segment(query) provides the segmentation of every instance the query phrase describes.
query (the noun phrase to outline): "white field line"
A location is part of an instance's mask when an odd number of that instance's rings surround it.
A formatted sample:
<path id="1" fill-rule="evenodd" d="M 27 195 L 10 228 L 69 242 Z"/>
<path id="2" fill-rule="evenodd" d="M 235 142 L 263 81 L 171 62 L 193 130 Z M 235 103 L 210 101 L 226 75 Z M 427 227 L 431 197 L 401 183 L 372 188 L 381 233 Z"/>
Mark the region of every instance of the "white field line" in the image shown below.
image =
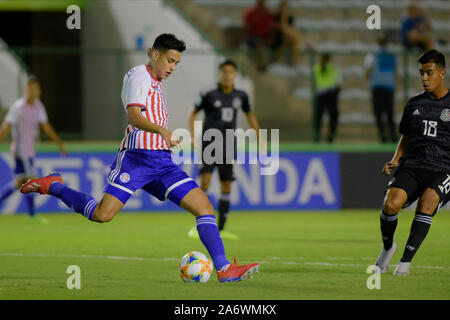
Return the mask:
<path id="1" fill-rule="evenodd" d="M 36 254 L 30 253 L 31 254 L 19 253 L 0 253 L 0 256 L 11 257 L 31 257 L 54 258 L 75 258 L 98 259 L 118 260 L 135 261 L 179 261 L 181 258 L 169 257 L 158 258 L 150 257 L 138 257 L 116 256 L 93 255 L 79 254 L 50 254 L 40 253 Z M 285 261 L 286 258 L 276 257 L 266 257 L 259 259 L 260 258 L 245 259 L 248 260 L 255 261 L 262 264 L 278 263 L 286 265 L 306 265 L 330 267 L 367 267 L 369 264 L 353 263 L 338 263 L 324 262 L 292 261 Z M 370 260 L 375 261 L 375 258 L 364 257 L 359 259 L 358 258 L 336 257 L 327 257 L 336 260 Z M 420 269 L 450 269 L 450 266 L 419 266 L 413 265 L 412 267 Z M 304 260 L 304 257 L 291 257 L 288 259 L 297 260 Z"/>
<path id="2" fill-rule="evenodd" d="M 139 257 L 112 256 L 95 255 L 77 254 L 47 254 L 43 253 L 35 254 L 13 253 L 0 253 L 0 256 L 4 256 L 27 257 L 43 257 L 50 258 L 54 257 L 67 258 L 79 258 L 98 259 L 121 260 L 147 261 L 170 261 L 181 260 L 178 258 L 169 258 L 171 257 L 163 258 Z"/>

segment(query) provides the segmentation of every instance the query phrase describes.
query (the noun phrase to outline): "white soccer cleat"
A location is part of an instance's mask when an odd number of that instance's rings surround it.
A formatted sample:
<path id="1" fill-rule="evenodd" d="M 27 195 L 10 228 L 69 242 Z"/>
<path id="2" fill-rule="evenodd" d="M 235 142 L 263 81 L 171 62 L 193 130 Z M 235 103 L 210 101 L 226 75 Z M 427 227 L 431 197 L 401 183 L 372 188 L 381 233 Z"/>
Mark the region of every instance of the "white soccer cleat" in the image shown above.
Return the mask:
<path id="1" fill-rule="evenodd" d="M 406 276 L 410 275 L 410 270 L 409 272 L 410 266 L 410 262 L 399 262 L 396 267 L 393 273 L 393 275 L 400 276 Z"/>
<path id="2" fill-rule="evenodd" d="M 392 246 L 388 251 L 383 248 L 379 255 L 375 264 L 380 270 L 379 271 L 381 274 L 386 273 L 389 267 L 390 262 L 397 249 L 397 245 L 393 242 Z"/>

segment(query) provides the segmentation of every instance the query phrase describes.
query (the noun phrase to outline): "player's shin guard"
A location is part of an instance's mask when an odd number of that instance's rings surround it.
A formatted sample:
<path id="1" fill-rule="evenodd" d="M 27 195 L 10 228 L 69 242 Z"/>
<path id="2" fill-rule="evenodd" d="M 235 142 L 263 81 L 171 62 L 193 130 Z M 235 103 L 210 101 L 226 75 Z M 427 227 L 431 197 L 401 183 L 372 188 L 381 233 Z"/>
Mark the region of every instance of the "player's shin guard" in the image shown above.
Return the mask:
<path id="1" fill-rule="evenodd" d="M 380 219 L 380 225 L 384 247 L 385 250 L 389 250 L 392 247 L 394 235 L 398 222 L 398 214 L 392 215 L 388 215 L 383 212 L 383 210 L 381 210 Z"/>
<path id="2" fill-rule="evenodd" d="M 225 252 L 222 239 L 219 232 L 216 224 L 216 220 L 214 215 L 205 215 L 199 216 L 196 219 L 197 228 L 199 236 L 203 244 L 206 248 L 212 259 L 216 270 L 221 270 L 225 266 L 229 264 L 228 260 L 226 259 Z"/>
<path id="3" fill-rule="evenodd" d="M 50 194 L 60 199 L 70 208 L 76 212 L 81 214 L 88 219 L 92 221 L 93 219 L 93 214 L 96 208 L 98 203 L 93 197 L 88 194 L 82 192 L 76 191 L 67 187 L 60 183 L 52 183 L 50 187 Z"/>
<path id="4" fill-rule="evenodd" d="M 226 194 L 224 192 L 219 200 L 218 210 L 219 216 L 218 230 L 221 231 L 223 230 L 228 216 L 230 205 L 230 194 Z"/>
<path id="5" fill-rule="evenodd" d="M 416 212 L 414 220 L 411 226 L 410 234 L 407 242 L 403 256 L 399 262 L 411 262 L 411 261 L 425 238 L 430 228 L 432 221 L 432 216 L 428 215 L 418 212 Z"/>
<path id="6" fill-rule="evenodd" d="M 32 217 L 33 217 L 35 213 L 34 199 L 34 195 L 32 194 L 25 194 L 24 196 L 26 205 L 27 207 L 28 212 L 31 218 Z"/>

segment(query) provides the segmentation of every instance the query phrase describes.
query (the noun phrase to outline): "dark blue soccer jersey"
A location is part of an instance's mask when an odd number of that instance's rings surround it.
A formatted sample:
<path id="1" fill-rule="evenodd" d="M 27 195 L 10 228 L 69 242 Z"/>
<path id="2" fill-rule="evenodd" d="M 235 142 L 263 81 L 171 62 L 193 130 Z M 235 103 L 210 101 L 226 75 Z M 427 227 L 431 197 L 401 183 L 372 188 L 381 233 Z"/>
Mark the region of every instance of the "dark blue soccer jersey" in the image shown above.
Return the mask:
<path id="1" fill-rule="evenodd" d="M 410 99 L 406 104 L 400 124 L 399 132 L 409 138 L 410 143 L 410 147 L 400 160 L 403 165 L 427 170 L 438 171 L 450 171 L 450 92 L 440 99 L 433 100 L 424 92 Z"/>

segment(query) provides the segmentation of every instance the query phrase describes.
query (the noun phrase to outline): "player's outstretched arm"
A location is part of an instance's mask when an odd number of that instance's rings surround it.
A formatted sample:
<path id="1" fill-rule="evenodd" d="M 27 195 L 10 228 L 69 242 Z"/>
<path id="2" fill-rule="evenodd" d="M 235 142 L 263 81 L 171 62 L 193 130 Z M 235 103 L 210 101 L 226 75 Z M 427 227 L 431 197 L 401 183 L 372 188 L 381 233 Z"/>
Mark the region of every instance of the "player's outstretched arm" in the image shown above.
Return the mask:
<path id="1" fill-rule="evenodd" d="M 387 163 L 385 165 L 383 168 L 382 173 L 385 175 L 390 175 L 393 168 L 397 167 L 400 159 L 407 150 L 408 150 L 409 146 L 409 140 L 407 136 L 403 135 L 402 135 L 400 139 L 396 150 L 392 159 Z"/>
<path id="2" fill-rule="evenodd" d="M 195 141 L 194 128 L 196 116 L 198 112 L 198 110 L 194 109 L 190 115 L 189 120 L 189 126 L 191 137 L 191 143 L 193 147 L 195 143 Z"/>
<path id="3" fill-rule="evenodd" d="M 41 123 L 41 127 L 44 132 L 51 140 L 57 144 L 59 148 L 62 155 L 67 155 L 67 152 L 65 148 L 61 139 L 52 126 L 47 122 L 43 122 L 45 123 Z"/>
<path id="4" fill-rule="evenodd" d="M 267 152 L 267 141 L 263 140 L 261 141 L 259 132 L 260 128 L 260 126 L 256 116 L 254 112 L 250 110 L 246 114 L 247 120 L 249 124 L 256 132 L 257 142 L 259 146 L 259 150 L 260 154 L 266 154 Z"/>
<path id="5" fill-rule="evenodd" d="M 8 122 L 3 122 L 0 128 L 0 142 L 1 142 L 6 138 L 9 133 L 11 129 L 11 124 Z"/>
<path id="6" fill-rule="evenodd" d="M 246 115 L 248 122 L 251 127 L 252 128 L 256 131 L 257 135 L 257 139 L 259 142 L 259 130 L 260 128 L 259 123 L 256 116 L 254 112 L 250 111 L 246 113 Z"/>
<path id="7" fill-rule="evenodd" d="M 142 112 L 140 107 L 136 107 L 132 106 L 127 109 L 127 113 L 128 123 L 135 127 L 148 132 L 160 134 L 166 141 L 170 147 L 176 146 L 181 148 L 181 140 L 169 130 L 153 123 L 144 117 L 142 116 Z"/>

